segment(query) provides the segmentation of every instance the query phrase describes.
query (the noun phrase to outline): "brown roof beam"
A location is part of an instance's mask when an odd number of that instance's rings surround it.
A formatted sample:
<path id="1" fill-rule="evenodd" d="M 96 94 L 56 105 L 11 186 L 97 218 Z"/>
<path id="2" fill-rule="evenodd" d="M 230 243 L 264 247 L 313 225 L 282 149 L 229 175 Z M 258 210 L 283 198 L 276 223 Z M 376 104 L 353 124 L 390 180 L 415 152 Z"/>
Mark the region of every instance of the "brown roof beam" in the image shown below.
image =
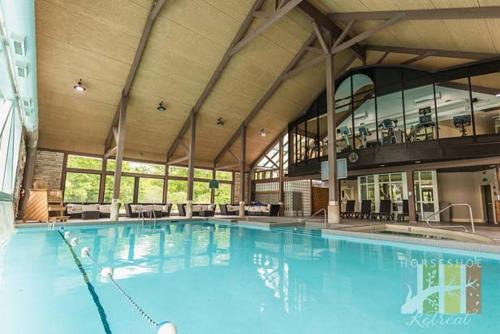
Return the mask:
<path id="1" fill-rule="evenodd" d="M 409 54 L 422 55 L 432 51 L 433 55 L 432 56 L 464 59 L 482 59 L 491 58 L 499 56 L 499 54 L 489 53 L 476 52 L 460 51 L 451 50 L 431 49 L 413 48 L 393 46 L 377 45 L 366 45 L 365 47 L 367 51 L 375 51 L 395 53 Z"/>
<path id="2" fill-rule="evenodd" d="M 332 36 L 335 40 L 339 38 L 343 34 L 343 29 L 341 28 L 326 15 L 317 8 L 308 0 L 304 0 L 297 6 L 308 15 L 316 22 L 324 28 L 331 32 Z M 365 51 L 363 47 L 357 43 L 356 43 L 351 46 L 351 49 L 354 51 L 358 58 L 364 61 L 365 57 Z"/>
<path id="3" fill-rule="evenodd" d="M 383 23 L 369 30 L 365 31 L 346 41 L 337 46 L 332 47 L 332 53 L 338 53 L 370 37 L 376 33 L 380 31 L 393 25 L 401 20 L 404 16 L 404 14 L 397 14 Z"/>
<path id="4" fill-rule="evenodd" d="M 259 10 L 265 0 L 256 0 L 250 9 L 246 17 L 242 23 L 239 29 L 215 70 L 193 108 L 192 108 L 190 116 L 186 120 L 183 126 L 177 135 L 173 143 L 170 147 L 167 153 L 167 161 L 172 157 L 179 145 L 181 140 L 189 129 L 190 122 L 189 120 L 192 113 L 197 113 L 208 97 L 211 93 L 216 84 L 222 75 L 224 70 L 229 62 L 232 56 L 231 52 L 233 48 L 245 35 L 249 29 L 254 19 L 254 13 Z"/>
<path id="5" fill-rule="evenodd" d="M 426 58 L 434 55 L 436 53 L 432 51 L 428 51 L 423 54 L 417 55 L 401 63 L 401 65 L 408 65 L 417 62 Z"/>
<path id="6" fill-rule="evenodd" d="M 128 76 L 123 89 L 121 97 L 124 96 L 128 96 L 139 66 L 143 53 L 151 32 L 154 22 L 158 15 L 161 9 L 165 5 L 166 0 L 156 0 L 152 2 L 152 6 L 149 13 L 138 45 L 134 57 Z M 108 132 L 107 138 L 105 144 L 105 153 L 109 151 L 111 145 L 114 138 L 114 128 L 117 126 L 119 118 L 119 114 L 121 99 L 120 102 L 116 109 L 113 121 Z"/>
<path id="7" fill-rule="evenodd" d="M 500 18 L 500 6 L 487 6 L 485 7 L 472 7 L 450 8 L 425 9 L 411 10 L 378 11 L 348 12 L 343 12 L 329 13 L 328 17 L 334 20 L 346 21 L 355 20 L 382 20 L 389 19 L 394 16 L 400 14 L 404 14 L 406 20 L 423 20 L 472 19 Z"/>
<path id="8" fill-rule="evenodd" d="M 272 26 L 276 22 L 296 7 L 302 0 L 291 0 L 275 11 L 272 16 L 263 23 L 251 33 L 247 35 L 238 42 L 231 50 L 230 54 L 233 55 L 239 51 L 245 46 Z"/>
<path id="9" fill-rule="evenodd" d="M 312 44 L 316 37 L 314 33 L 309 35 L 309 36 L 286 67 L 265 93 L 259 100 L 251 111 L 243 121 L 238 129 L 230 138 L 223 148 L 217 155 L 215 159 L 215 163 L 217 164 L 223 156 L 232 145 L 238 137 L 242 129 L 247 126 L 260 111 L 271 97 L 272 97 L 281 84 L 285 79 L 287 74 L 295 67 L 307 52 L 307 48 Z"/>

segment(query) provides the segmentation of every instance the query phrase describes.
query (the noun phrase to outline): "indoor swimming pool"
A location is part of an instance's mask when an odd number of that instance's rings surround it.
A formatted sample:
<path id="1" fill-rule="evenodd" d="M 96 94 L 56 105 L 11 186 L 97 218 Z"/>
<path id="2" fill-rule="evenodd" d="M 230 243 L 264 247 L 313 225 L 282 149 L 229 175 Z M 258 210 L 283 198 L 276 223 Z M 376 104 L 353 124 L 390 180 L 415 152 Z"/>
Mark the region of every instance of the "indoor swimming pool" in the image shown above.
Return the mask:
<path id="1" fill-rule="evenodd" d="M 424 333 L 429 331 L 443 333 L 497 333 L 500 310 L 500 256 L 491 254 L 466 254 L 433 248 L 386 244 L 382 242 L 340 237 L 322 238 L 320 231 L 297 228 L 278 228 L 267 231 L 230 225 L 223 221 L 212 220 L 207 222 L 182 222 L 160 223 L 155 226 L 135 224 L 120 224 L 77 226 L 66 226 L 64 231 L 50 230 L 46 227 L 18 229 L 0 251 L 0 333 L 156 333 L 156 324 L 166 321 L 173 322 L 180 334 L 216 333 L 221 334 L 288 333 Z M 110 278 L 102 275 L 103 268 L 112 268 L 115 286 Z M 87 246 L 90 257 L 84 254 Z"/>

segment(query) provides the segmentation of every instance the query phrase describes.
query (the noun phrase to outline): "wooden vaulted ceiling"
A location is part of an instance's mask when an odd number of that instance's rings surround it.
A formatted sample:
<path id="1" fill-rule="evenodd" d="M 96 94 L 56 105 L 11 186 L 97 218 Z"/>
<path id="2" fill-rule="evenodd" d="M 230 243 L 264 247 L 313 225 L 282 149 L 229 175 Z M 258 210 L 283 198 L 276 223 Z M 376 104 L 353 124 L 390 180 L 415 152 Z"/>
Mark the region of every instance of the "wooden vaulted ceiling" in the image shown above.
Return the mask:
<path id="1" fill-rule="evenodd" d="M 104 154 L 106 139 L 151 6 L 152 0 L 36 0 L 37 49 L 38 55 L 39 147 L 95 154 Z M 161 161 L 166 161 L 166 155 L 253 4 L 255 0 L 167 0 L 155 22 L 129 95 L 125 145 L 125 158 Z M 215 158 L 268 89 L 313 32 L 312 19 L 299 8 L 295 8 L 233 56 L 199 112 L 197 125 L 196 165 L 211 167 Z M 500 53 L 500 19 L 474 19 L 464 20 L 402 21 L 371 36 L 360 44 Z M 282 84 L 247 127 L 247 157 L 249 164 L 255 160 L 277 135 L 325 89 L 324 65 L 320 63 L 281 83 Z M 500 1 L 474 0 L 440 0 L 414 1 L 380 0 L 314 0 L 310 2 L 325 13 L 463 7 L 498 6 Z M 413 63 L 417 68 L 434 69 L 465 63 L 472 60 L 429 56 Z M 416 55 L 391 52 L 383 60 L 383 64 L 401 64 Z M 352 36 L 381 24 L 377 20 L 365 20 L 354 23 Z M 352 57 L 353 51 L 345 50 L 338 55 L 335 64 L 337 71 Z M 377 63 L 385 52 L 367 49 L 367 64 Z M 88 89 L 84 95 L 73 92 L 73 85 L 81 78 Z M 226 153 L 220 161 L 221 166 L 235 163 L 234 157 Z M 157 104 L 163 100 L 168 110 L 162 114 L 156 111 Z M 255 18 L 250 30 L 255 30 L 266 18 Z M 186 155 L 181 145 L 174 154 L 173 159 Z M 265 0 L 262 11 L 270 10 L 274 1 Z M 307 53 L 301 63 L 306 63 L 318 54 Z M 239 140 L 235 140 L 231 150 L 239 155 Z M 215 124 L 220 116 L 226 121 L 222 128 Z M 262 127 L 269 134 L 265 137 L 258 135 Z M 357 60 L 350 66 L 358 66 L 362 63 Z"/>

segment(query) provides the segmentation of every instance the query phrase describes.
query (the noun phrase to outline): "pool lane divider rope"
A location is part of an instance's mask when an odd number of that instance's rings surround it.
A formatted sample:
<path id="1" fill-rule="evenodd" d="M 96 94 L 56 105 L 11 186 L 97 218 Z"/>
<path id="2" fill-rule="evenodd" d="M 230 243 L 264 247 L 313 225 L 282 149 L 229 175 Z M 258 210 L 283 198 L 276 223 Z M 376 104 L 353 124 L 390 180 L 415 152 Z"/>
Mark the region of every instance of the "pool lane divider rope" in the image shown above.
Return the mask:
<path id="1" fill-rule="evenodd" d="M 94 287 L 90 281 L 88 275 L 83 267 L 83 266 L 72 246 L 65 237 L 61 231 L 58 231 L 59 234 L 68 247 L 75 263 L 77 266 L 86 284 L 88 290 L 98 311 L 102 325 L 106 334 L 112 334 L 112 332 L 104 309 L 102 305 L 96 292 Z"/>
<path id="2" fill-rule="evenodd" d="M 168 321 L 158 322 L 152 319 L 134 300 L 115 280 L 113 277 L 113 272 L 112 268 L 106 267 L 101 269 L 101 276 L 110 280 L 118 291 L 125 297 L 142 317 L 155 329 L 157 334 L 175 334 L 177 333 L 175 325 Z M 81 257 L 88 257 L 97 267 L 101 267 L 97 261 L 91 256 L 89 247 L 83 247 L 81 251 Z M 68 245 L 72 249 L 73 240 L 78 238 L 73 238 L 69 244 L 67 240 L 69 236 L 67 237 L 60 232 Z M 73 250 L 73 254 L 76 255 Z M 77 239 L 75 242 L 78 243 Z"/>

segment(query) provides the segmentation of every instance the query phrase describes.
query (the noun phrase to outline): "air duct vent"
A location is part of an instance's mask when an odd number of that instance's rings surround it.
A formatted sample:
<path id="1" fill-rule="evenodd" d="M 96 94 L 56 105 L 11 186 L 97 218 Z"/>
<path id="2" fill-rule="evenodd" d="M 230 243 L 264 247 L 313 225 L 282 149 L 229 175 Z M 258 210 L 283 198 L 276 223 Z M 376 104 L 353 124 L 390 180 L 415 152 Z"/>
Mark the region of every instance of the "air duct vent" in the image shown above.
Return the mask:
<path id="1" fill-rule="evenodd" d="M 28 65 L 26 64 L 17 63 L 16 65 L 16 69 L 17 75 L 21 78 L 27 78 L 28 76 Z"/>
<path id="2" fill-rule="evenodd" d="M 13 46 L 14 51 L 16 55 L 21 56 L 26 56 L 26 38 L 13 34 L 11 34 L 11 39 Z"/>

